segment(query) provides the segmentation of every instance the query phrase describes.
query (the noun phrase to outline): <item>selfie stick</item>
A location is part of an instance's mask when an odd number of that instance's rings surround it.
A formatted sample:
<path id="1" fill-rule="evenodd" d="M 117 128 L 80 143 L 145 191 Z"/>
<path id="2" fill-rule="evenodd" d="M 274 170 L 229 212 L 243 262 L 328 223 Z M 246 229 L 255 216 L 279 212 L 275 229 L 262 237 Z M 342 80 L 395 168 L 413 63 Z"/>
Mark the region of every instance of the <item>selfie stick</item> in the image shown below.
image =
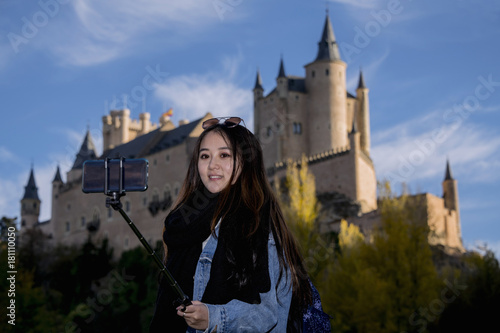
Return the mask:
<path id="1" fill-rule="evenodd" d="M 105 161 L 105 189 L 104 193 L 108 196 L 106 199 L 106 207 L 110 207 L 119 212 L 139 239 L 148 252 L 153 258 L 159 267 L 161 271 L 167 279 L 169 284 L 174 292 L 179 297 L 176 302 L 182 306 L 182 311 L 184 311 L 187 306 L 192 304 L 190 298 L 183 291 L 166 267 L 162 261 L 144 238 L 133 222 L 123 210 L 120 198 L 125 195 L 125 192 L 123 184 L 123 164 L 124 158 L 120 157 L 119 180 L 119 191 L 117 192 L 109 190 L 109 176 L 108 174 L 109 170 L 108 165 L 109 157 Z"/>

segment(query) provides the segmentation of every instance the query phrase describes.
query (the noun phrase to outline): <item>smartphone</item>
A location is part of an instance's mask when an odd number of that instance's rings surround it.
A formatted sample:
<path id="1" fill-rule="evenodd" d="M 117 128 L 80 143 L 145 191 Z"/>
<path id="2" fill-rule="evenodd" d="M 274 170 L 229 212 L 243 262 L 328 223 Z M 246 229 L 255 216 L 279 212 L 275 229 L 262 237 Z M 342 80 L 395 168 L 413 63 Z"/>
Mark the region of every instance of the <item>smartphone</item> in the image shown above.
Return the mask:
<path id="1" fill-rule="evenodd" d="M 126 192 L 135 191 L 143 191 L 147 190 L 148 174 L 148 161 L 145 159 L 110 159 L 106 160 L 88 160 L 83 163 L 82 186 L 83 193 L 103 193 L 107 194 L 120 191 L 120 177 L 122 181 L 122 191 Z"/>

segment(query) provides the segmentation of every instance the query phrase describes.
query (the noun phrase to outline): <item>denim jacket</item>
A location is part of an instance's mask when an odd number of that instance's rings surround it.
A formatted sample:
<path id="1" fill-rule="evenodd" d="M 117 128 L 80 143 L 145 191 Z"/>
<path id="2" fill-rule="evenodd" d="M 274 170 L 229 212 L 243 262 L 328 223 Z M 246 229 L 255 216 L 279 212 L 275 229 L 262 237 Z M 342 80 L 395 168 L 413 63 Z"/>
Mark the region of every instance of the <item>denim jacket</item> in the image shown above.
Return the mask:
<path id="1" fill-rule="evenodd" d="M 283 276 L 277 289 L 276 286 L 279 275 L 279 262 L 274 239 L 271 232 L 268 242 L 268 257 L 269 273 L 271 281 L 271 287 L 269 291 L 260 295 L 261 299 L 260 304 L 250 304 L 237 300 L 233 300 L 226 304 L 222 305 L 216 305 L 206 304 L 209 311 L 209 324 L 207 330 L 198 332 L 210 333 L 243 332 L 275 332 L 279 333 L 286 332 L 287 322 L 292 295 L 290 273 L 282 275 Z M 217 246 L 217 238 L 211 236 L 203 249 L 198 261 L 195 274 L 193 296 L 193 300 L 201 301 L 205 289 L 209 280 L 212 260 Z M 189 328 L 187 332 L 195 332 Z M 218 234 L 218 227 L 215 232 Z"/>

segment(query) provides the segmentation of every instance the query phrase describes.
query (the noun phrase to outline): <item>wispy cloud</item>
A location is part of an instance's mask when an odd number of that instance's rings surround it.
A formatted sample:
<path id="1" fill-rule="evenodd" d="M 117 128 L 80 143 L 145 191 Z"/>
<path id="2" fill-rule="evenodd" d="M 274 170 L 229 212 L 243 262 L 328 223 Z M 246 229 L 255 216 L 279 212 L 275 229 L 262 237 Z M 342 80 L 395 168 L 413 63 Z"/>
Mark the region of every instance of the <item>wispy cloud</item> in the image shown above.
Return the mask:
<path id="1" fill-rule="evenodd" d="M 204 116 L 207 112 L 211 112 L 215 116 L 240 116 L 246 120 L 246 124 L 249 128 L 253 128 L 253 121 L 251 120 L 252 110 L 252 95 L 250 90 L 246 87 L 243 88 L 238 86 L 234 79 L 235 74 L 238 70 L 239 63 L 241 59 L 239 54 L 237 57 L 228 57 L 224 58 L 223 63 L 224 71 L 201 74 L 186 75 L 168 78 L 164 83 L 156 86 L 155 92 L 155 96 L 169 107 L 173 107 L 175 115 L 175 110 L 182 110 L 180 117 L 192 120 Z"/>
<path id="2" fill-rule="evenodd" d="M 369 82 L 366 82 L 366 78 L 373 77 L 377 77 L 378 70 L 384 63 L 390 53 L 390 49 L 387 48 L 383 54 L 374 56 L 374 60 L 371 61 L 368 65 L 361 68 L 363 75 L 365 79 L 365 83 L 369 86 Z M 359 73 L 355 73 L 357 74 L 347 79 L 346 86 L 348 91 L 355 91 L 358 85 L 359 81 Z"/>
<path id="3" fill-rule="evenodd" d="M 1 146 L 0 147 L 0 161 L 11 161 L 16 159 L 15 155 L 5 147 Z"/>
<path id="4" fill-rule="evenodd" d="M 212 1 L 183 0 L 185 1 L 163 0 L 138 1 L 124 0 L 97 1 L 93 0 L 75 0 L 59 5 L 48 16 L 43 8 L 32 7 L 31 12 L 26 12 L 26 17 L 31 17 L 34 10 L 48 17 L 45 23 L 27 37 L 22 31 L 23 22 L 13 21 L 11 29 L 19 36 L 14 46 L 10 45 L 17 53 L 25 50 L 29 47 L 45 51 L 54 55 L 63 65 L 88 66 L 103 63 L 135 53 L 145 47 L 145 41 L 154 38 L 161 38 L 162 45 L 184 43 L 187 38 L 191 39 L 205 32 L 208 27 L 215 23 L 220 23 L 219 13 L 215 9 Z M 228 16 L 225 19 L 238 19 L 244 15 L 245 11 L 241 10 Z M 0 55 L 0 66 L 6 61 L 5 56 Z"/>
<path id="5" fill-rule="evenodd" d="M 375 133 L 372 137 L 372 154 L 379 179 L 387 179 L 392 181 L 409 183 L 411 181 L 443 176 L 445 161 L 448 157 L 452 163 L 455 177 L 459 176 L 462 182 L 487 182 L 500 179 L 497 168 L 500 164 L 500 136 L 496 131 L 474 124 L 470 121 L 457 124 L 442 122 L 442 110 L 440 110 Z M 437 120 L 441 118 L 441 123 Z"/>

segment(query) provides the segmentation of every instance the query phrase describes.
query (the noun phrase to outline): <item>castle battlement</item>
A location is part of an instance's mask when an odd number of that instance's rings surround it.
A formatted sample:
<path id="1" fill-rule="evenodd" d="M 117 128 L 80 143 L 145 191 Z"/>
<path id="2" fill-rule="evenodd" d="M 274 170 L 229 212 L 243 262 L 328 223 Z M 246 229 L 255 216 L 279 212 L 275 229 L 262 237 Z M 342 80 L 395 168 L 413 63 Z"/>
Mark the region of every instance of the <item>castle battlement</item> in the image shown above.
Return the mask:
<path id="1" fill-rule="evenodd" d="M 349 145 L 344 147 L 339 147 L 333 148 L 324 152 L 315 154 L 310 156 L 306 156 L 306 161 L 308 165 L 312 165 L 331 159 L 346 155 L 351 151 L 351 147 Z M 296 165 L 301 166 L 302 162 L 302 159 L 294 160 L 288 159 L 288 160 L 276 162 L 273 166 L 267 169 L 267 174 L 270 178 L 277 172 L 285 169 L 290 165 Z"/>
<path id="2" fill-rule="evenodd" d="M 102 130 L 103 134 L 103 149 L 106 150 L 110 149 L 133 140 L 139 136 L 146 134 L 158 128 L 159 124 L 155 124 L 150 121 L 150 114 L 146 112 L 140 114 L 138 119 L 130 119 L 130 109 L 125 109 L 121 110 L 111 110 L 110 114 L 102 117 L 102 122 L 103 126 Z"/>

